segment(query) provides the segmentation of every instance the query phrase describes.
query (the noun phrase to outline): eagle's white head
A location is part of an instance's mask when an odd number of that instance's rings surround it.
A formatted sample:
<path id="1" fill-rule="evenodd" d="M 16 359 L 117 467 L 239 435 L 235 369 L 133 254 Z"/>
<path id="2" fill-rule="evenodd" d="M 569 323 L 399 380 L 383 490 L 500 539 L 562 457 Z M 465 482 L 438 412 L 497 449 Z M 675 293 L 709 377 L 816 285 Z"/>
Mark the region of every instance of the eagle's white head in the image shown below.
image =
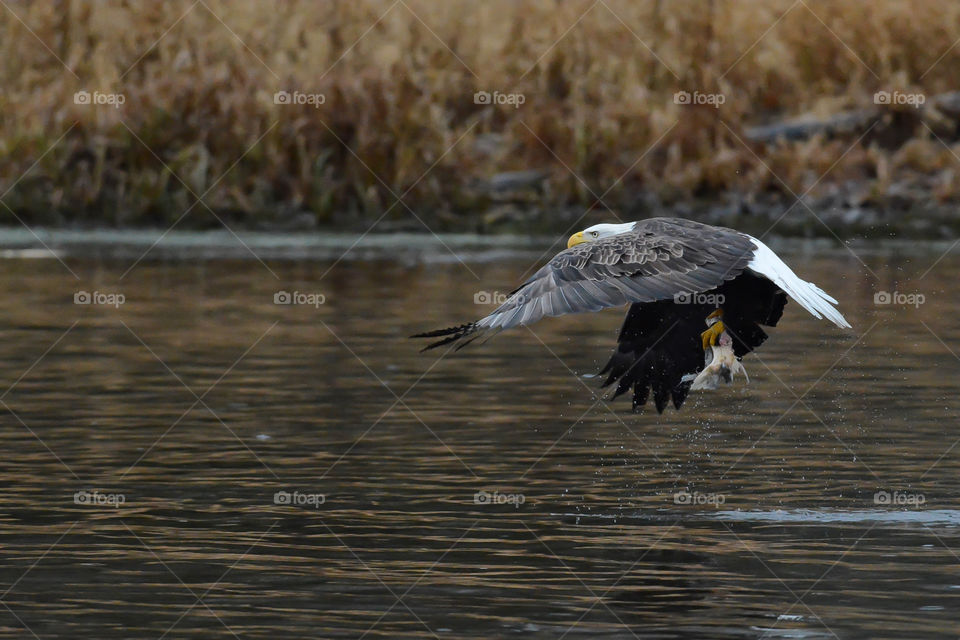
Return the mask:
<path id="1" fill-rule="evenodd" d="M 568 240 L 567 248 L 583 243 L 601 239 L 617 235 L 632 230 L 635 224 L 633 221 L 629 223 L 617 224 L 603 223 L 594 225 L 572 235 Z"/>

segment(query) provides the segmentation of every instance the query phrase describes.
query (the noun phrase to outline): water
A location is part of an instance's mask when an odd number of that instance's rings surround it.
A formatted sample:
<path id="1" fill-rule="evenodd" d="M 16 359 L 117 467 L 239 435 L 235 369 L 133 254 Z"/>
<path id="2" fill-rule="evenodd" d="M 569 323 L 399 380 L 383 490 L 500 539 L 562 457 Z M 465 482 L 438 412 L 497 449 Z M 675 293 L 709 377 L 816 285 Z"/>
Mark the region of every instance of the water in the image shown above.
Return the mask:
<path id="1" fill-rule="evenodd" d="M 940 245 L 857 247 L 865 266 L 843 248 L 790 244 L 782 252 L 800 271 L 838 297 L 854 331 L 834 329 L 791 304 L 769 343 L 744 361 L 752 382 L 692 396 L 681 412 L 630 414 L 627 399 L 606 404 L 587 375 L 606 359 L 620 321 L 621 311 L 549 320 L 454 354 L 420 354 L 406 335 L 475 318 L 489 308 L 473 296 L 508 291 L 547 246 L 537 241 L 444 240 L 470 261 L 464 267 L 437 241 L 365 241 L 356 255 L 331 266 L 352 240 L 326 243 L 247 236 L 264 265 L 228 237 L 229 252 L 214 242 L 165 241 L 131 269 L 149 243 L 43 236 L 65 262 L 41 258 L 30 238 L 8 242 L 2 269 L 2 467 L 0 471 L 0 637 L 524 638 L 956 638 L 960 625 L 960 457 L 957 386 L 960 302 L 952 292 L 960 259 Z M 874 305 L 876 291 L 924 294 L 921 305 Z M 124 294 L 122 306 L 73 304 L 79 291 Z M 277 291 L 324 295 L 323 305 L 275 305 Z"/>

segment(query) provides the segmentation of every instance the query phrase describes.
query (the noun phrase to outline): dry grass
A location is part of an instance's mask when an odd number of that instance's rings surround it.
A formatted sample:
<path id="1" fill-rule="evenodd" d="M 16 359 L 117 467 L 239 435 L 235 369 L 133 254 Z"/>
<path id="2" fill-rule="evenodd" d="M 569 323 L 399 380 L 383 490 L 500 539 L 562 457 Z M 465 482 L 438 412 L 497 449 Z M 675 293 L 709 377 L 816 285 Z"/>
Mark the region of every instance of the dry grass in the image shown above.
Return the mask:
<path id="1" fill-rule="evenodd" d="M 432 226 L 472 228 L 492 199 L 477 183 L 498 172 L 536 168 L 552 173 L 544 205 L 591 207 L 599 195 L 611 208 L 629 208 L 642 192 L 670 202 L 719 193 L 803 192 L 829 171 L 813 192 L 854 179 L 876 198 L 910 172 L 937 176 L 936 198 L 955 198 L 960 161 L 925 129 L 898 149 L 825 139 L 769 145 L 745 145 L 744 127 L 778 117 L 870 106 L 877 89 L 919 91 L 929 96 L 957 88 L 955 70 L 960 62 L 960 4 L 947 0 L 880 0 L 866 5 L 825 0 L 673 0 L 484 1 L 448 0 L 281 2 L 109 2 L 66 0 L 54 3 L 13 2 L 0 11 L 2 164 L 3 200 L 26 221 L 167 226 L 189 209 L 182 226 L 217 225 L 214 214 L 242 224 L 278 225 L 306 212 L 321 223 L 363 225 L 378 219 L 411 220 L 414 212 Z M 320 108 L 273 104 L 279 89 L 325 94 Z M 721 107 L 675 105 L 677 90 L 724 94 Z M 474 104 L 478 90 L 523 94 L 520 108 Z M 75 91 L 124 94 L 121 107 L 74 104 Z"/>

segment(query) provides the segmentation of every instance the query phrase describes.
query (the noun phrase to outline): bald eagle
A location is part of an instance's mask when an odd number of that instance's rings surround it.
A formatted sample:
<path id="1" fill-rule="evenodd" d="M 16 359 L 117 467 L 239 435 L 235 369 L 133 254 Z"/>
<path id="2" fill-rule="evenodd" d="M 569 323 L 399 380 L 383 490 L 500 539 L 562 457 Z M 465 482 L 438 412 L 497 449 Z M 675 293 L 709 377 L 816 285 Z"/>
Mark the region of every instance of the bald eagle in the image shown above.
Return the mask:
<path id="1" fill-rule="evenodd" d="M 718 378 L 728 383 L 734 372 L 743 371 L 739 361 L 768 338 L 761 326 L 777 326 L 788 296 L 818 319 L 826 318 L 842 329 L 851 327 L 834 305 L 838 302 L 813 283 L 802 280 L 763 242 L 742 232 L 677 218 L 653 218 L 637 222 L 594 225 L 569 237 L 567 247 L 509 295 L 506 301 L 484 318 L 454 327 L 418 334 L 414 338 L 440 338 L 423 350 L 455 343 L 458 349 L 473 341 L 519 325 L 529 325 L 547 316 L 596 311 L 610 307 L 630 305 L 618 337 L 616 349 L 600 374 L 609 374 L 602 387 L 617 383 L 613 398 L 633 388 L 633 410 L 644 407 L 652 390 L 656 410 L 662 413 L 670 400 L 678 410 L 692 388 L 713 388 Z"/>

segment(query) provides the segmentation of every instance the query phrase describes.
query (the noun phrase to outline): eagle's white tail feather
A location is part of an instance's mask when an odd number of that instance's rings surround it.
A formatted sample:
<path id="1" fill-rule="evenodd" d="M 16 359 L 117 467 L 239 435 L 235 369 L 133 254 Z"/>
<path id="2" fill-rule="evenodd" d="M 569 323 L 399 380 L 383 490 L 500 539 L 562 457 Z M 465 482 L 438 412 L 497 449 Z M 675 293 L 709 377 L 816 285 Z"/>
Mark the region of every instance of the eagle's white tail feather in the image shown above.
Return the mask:
<path id="1" fill-rule="evenodd" d="M 828 294 L 822 289 L 814 283 L 808 281 L 807 284 L 814 288 L 820 296 L 828 301 L 833 304 L 838 304 L 838 301 Z"/>
<path id="2" fill-rule="evenodd" d="M 748 265 L 749 269 L 768 278 L 813 315 L 818 318 L 825 317 L 840 327 L 848 328 L 852 327 L 833 305 L 838 302 L 815 284 L 800 279 L 772 250 L 759 240 L 750 236 L 751 240 L 756 247 L 753 259 Z"/>

